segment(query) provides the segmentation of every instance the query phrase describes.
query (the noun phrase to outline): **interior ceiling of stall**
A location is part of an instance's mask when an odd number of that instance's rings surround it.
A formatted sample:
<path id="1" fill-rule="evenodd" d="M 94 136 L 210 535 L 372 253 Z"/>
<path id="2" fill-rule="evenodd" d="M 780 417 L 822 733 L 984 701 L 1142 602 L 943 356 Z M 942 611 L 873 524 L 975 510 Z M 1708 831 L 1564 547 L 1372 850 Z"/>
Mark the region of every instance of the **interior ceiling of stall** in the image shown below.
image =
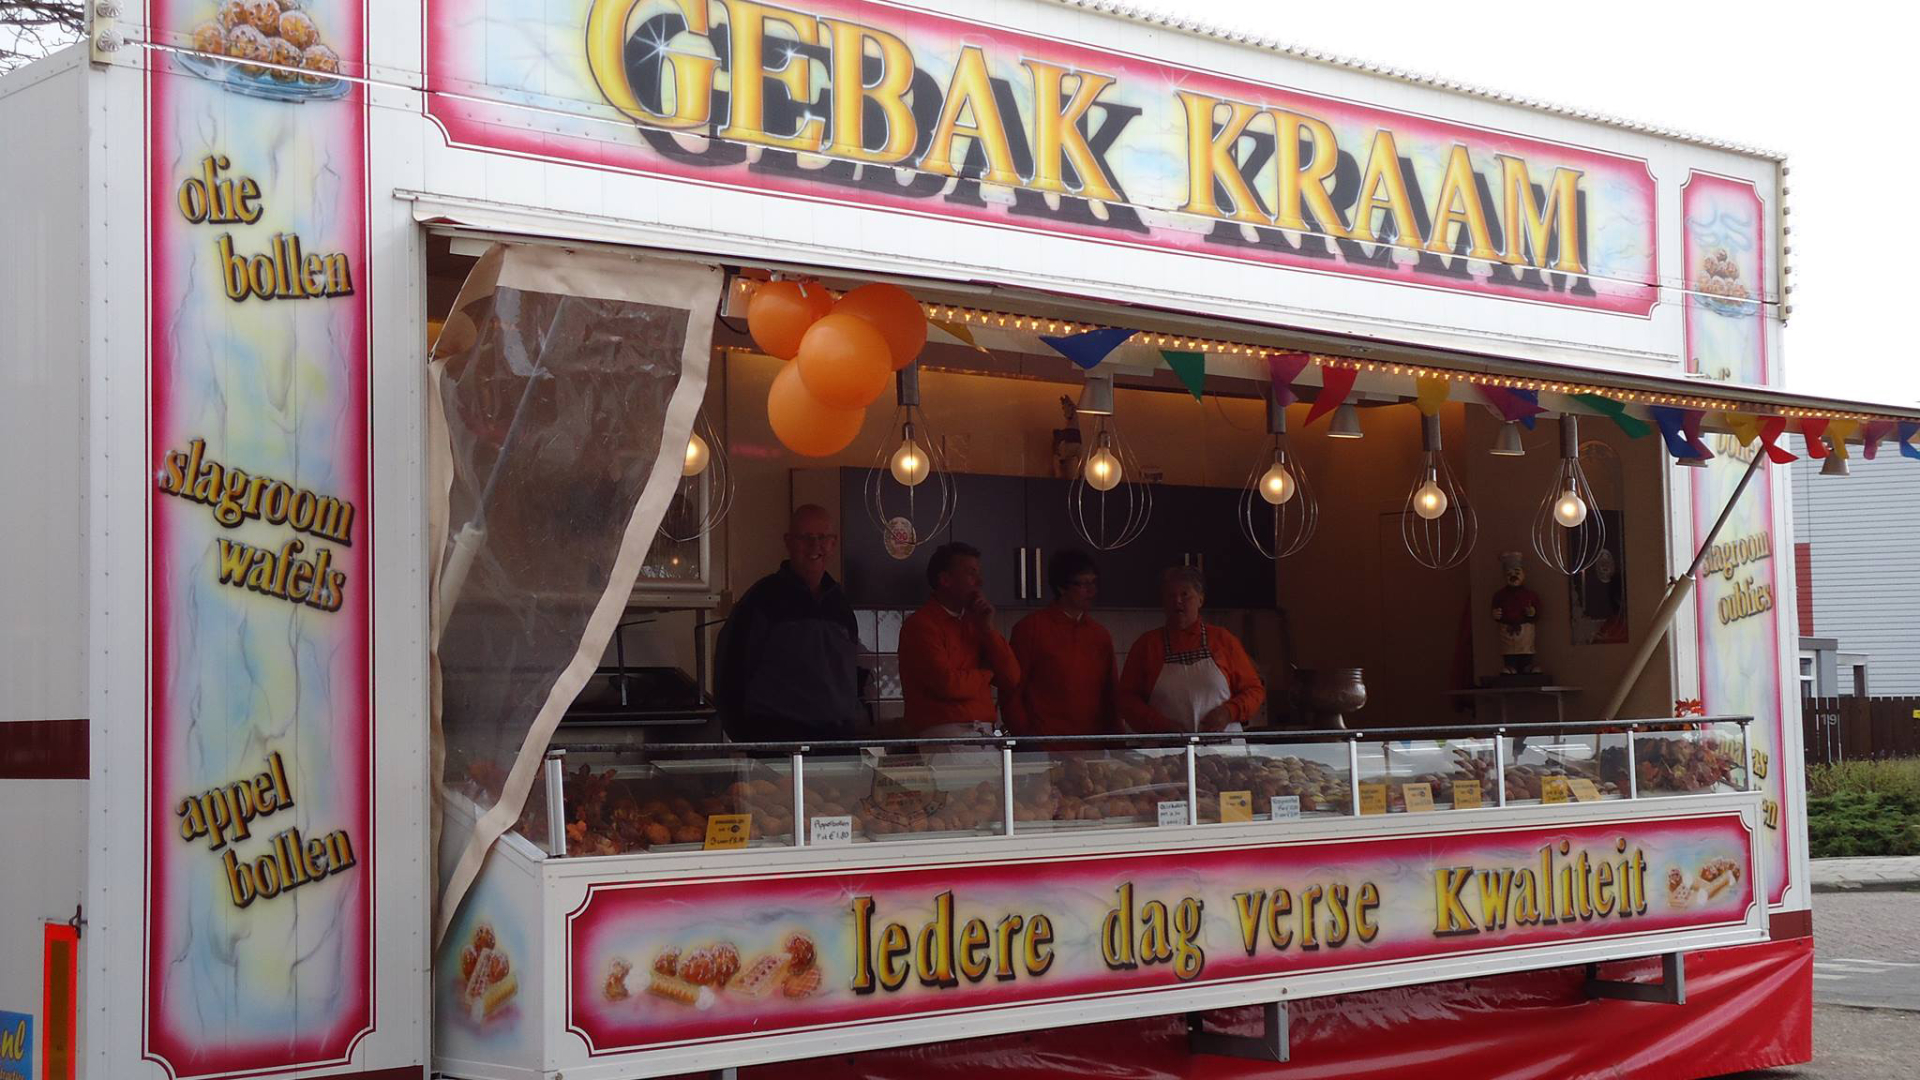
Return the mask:
<path id="1" fill-rule="evenodd" d="M 1702 431 L 1732 432 L 1721 412 L 1847 417 L 1864 421 L 1920 421 L 1920 409 L 1786 393 L 1763 387 L 1576 368 L 1524 359 L 1448 351 L 1376 339 L 1360 339 L 1283 327 L 1244 324 L 1198 314 L 1108 303 L 1079 296 L 1000 286 L 763 264 L 736 270 L 720 315 L 742 327 L 753 281 L 777 274 L 816 277 L 837 293 L 875 279 L 903 285 L 929 306 L 933 321 L 963 327 L 972 345 L 941 329 L 931 333 L 923 361 L 928 368 L 1078 383 L 1079 371 L 1042 341 L 1042 337 L 1113 325 L 1139 331 L 1102 363 L 1130 387 L 1184 390 L 1160 356 L 1163 348 L 1207 353 L 1208 392 L 1229 396 L 1261 397 L 1269 377 L 1263 357 L 1268 352 L 1303 351 L 1317 358 L 1296 383 L 1303 400 L 1314 400 L 1321 363 L 1341 363 L 1358 368 L 1352 400 L 1361 406 L 1411 401 L 1419 374 L 1438 375 L 1452 382 L 1451 400 L 1477 403 L 1476 383 L 1539 390 L 1541 406 L 1551 413 L 1595 414 L 1571 394 L 1598 393 L 1641 407 L 1655 404 L 1703 410 Z M 491 242 L 558 243 L 442 225 L 430 230 L 433 253 L 447 253 L 462 268 Z M 429 279 L 429 313 L 444 310 L 459 287 L 458 277 Z"/>

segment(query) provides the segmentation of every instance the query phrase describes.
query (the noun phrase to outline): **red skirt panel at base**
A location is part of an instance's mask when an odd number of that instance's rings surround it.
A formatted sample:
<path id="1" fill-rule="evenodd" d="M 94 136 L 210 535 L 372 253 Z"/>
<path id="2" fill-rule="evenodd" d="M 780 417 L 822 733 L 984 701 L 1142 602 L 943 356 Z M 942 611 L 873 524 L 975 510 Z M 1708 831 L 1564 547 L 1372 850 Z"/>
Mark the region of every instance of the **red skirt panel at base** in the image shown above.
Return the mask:
<path id="1" fill-rule="evenodd" d="M 1126 1080 L 1417 1080 L 1428 1077 L 1473 1077 L 1477 1080 L 1689 1080 L 1805 1062 L 1812 1058 L 1812 937 L 1795 938 L 1687 954 L 1685 1005 L 1586 999 L 1583 968 L 1560 969 L 1296 1001 L 1290 1009 L 1291 1062 L 1281 1066 L 1187 1052 L 1185 1017 L 1170 1016 L 944 1043 L 742 1069 L 743 1079 L 782 1080 L 828 1076 L 870 1080 L 1051 1080 L 1066 1076 Z M 1257 1035 L 1258 1009 L 1238 1009 L 1209 1014 L 1208 1030 Z M 1604 965 L 1603 978 L 1658 981 L 1658 959 Z"/>

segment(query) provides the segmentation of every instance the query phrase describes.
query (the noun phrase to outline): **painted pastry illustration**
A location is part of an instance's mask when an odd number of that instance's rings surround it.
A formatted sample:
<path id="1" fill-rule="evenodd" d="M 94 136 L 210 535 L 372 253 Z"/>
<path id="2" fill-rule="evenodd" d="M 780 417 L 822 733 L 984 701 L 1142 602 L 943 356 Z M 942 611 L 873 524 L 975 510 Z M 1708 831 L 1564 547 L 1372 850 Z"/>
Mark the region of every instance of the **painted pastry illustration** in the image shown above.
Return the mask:
<path id="1" fill-rule="evenodd" d="M 1741 876 L 1741 868 L 1732 858 L 1716 857 L 1705 861 L 1695 873 L 1688 873 L 1678 866 L 1669 866 L 1667 873 L 1668 902 L 1671 907 L 1681 909 L 1711 903 L 1720 899 Z"/>
<path id="2" fill-rule="evenodd" d="M 820 994 L 825 984 L 812 938 L 797 932 L 787 937 L 780 949 L 763 953 L 744 965 L 737 945 L 730 941 L 711 943 L 686 951 L 671 945 L 657 953 L 652 962 L 646 991 L 652 998 L 705 1010 L 725 999 L 747 1001 L 768 998 L 776 994 L 793 1000 Z M 609 1001 L 626 999 L 625 979 L 632 965 L 616 957 L 611 969 L 605 995 Z"/>
<path id="3" fill-rule="evenodd" d="M 517 976 L 514 972 L 508 954 L 500 947 L 493 927 L 487 923 L 479 923 L 461 954 L 459 1004 L 475 1022 L 484 1022 L 494 1017 L 512 1001 L 518 990 Z"/>
<path id="4" fill-rule="evenodd" d="M 1703 257 L 1695 277 L 1695 287 L 1712 305 L 1723 307 L 1736 308 L 1751 298 L 1751 293 L 1742 280 L 1739 266 L 1725 247 L 1713 249 Z"/>
<path id="5" fill-rule="evenodd" d="M 339 54 L 324 40 L 324 34 L 305 0 L 220 0 L 210 17 L 192 28 L 190 39 L 194 54 L 184 61 L 208 77 L 219 79 L 238 92 L 284 100 L 339 97 L 345 93 L 346 84 L 335 77 L 342 70 Z M 214 57 L 229 57 L 238 64 L 223 63 Z"/>

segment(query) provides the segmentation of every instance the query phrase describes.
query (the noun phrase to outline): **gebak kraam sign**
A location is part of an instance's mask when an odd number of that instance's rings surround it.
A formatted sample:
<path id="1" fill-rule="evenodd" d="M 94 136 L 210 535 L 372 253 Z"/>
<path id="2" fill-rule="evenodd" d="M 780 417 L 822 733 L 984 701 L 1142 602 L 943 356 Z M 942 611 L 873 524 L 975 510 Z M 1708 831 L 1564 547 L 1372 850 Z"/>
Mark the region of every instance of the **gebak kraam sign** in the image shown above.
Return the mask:
<path id="1" fill-rule="evenodd" d="M 739 0 L 580 0 L 583 70 L 531 56 L 525 65 L 498 62 L 506 9 L 482 0 L 444 0 L 430 14 L 430 108 L 455 141 L 724 185 L 1128 244 L 1643 316 L 1655 302 L 1655 185 L 1644 160 L 1431 119 L 882 4 L 828 0 L 793 9 Z M 604 113 L 610 105 L 619 124 L 555 125 L 553 110 Z M 500 71 L 525 67 L 524 86 L 504 85 Z M 541 108 L 517 121 L 498 104 Z M 551 26 L 549 40 L 564 40 L 571 28 Z"/>
<path id="2" fill-rule="evenodd" d="M 595 883 L 567 922 L 567 1024 L 599 1055 L 1071 1001 L 1118 1000 L 1244 983 L 1270 1001 L 1276 991 L 1260 982 L 1322 973 L 1379 971 L 1438 960 L 1478 957 L 1515 967 L 1548 966 L 1570 946 L 1606 941 L 1617 956 L 1679 934 L 1759 927 L 1752 869 L 1753 829 L 1736 810 L 1655 819 L 1399 837 L 1366 837 L 934 866 L 849 867 L 728 879 Z"/>

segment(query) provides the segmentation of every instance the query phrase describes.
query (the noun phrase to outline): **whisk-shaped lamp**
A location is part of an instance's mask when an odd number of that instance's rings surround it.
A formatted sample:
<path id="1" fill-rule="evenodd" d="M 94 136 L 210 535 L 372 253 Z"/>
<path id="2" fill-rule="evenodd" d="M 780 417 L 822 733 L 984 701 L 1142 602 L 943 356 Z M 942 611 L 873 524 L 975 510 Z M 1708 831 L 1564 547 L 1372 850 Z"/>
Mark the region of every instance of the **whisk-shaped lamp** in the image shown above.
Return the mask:
<path id="1" fill-rule="evenodd" d="M 901 432 L 899 441 L 882 444 L 865 478 L 864 493 L 868 516 L 881 533 L 888 551 L 900 559 L 944 531 L 951 521 L 957 502 L 956 485 L 948 467 L 942 442 L 927 424 L 921 406 L 918 365 L 909 365 L 896 374 L 897 405 L 892 428 Z"/>
<path id="2" fill-rule="evenodd" d="M 1606 535 L 1603 517 L 1595 509 L 1594 493 L 1580 465 L 1577 417 L 1568 414 L 1560 420 L 1561 454 L 1553 478 L 1538 506 L 1532 523 L 1532 541 L 1536 555 L 1544 562 L 1567 575 L 1578 574 L 1595 564 L 1605 547 Z"/>
<path id="3" fill-rule="evenodd" d="M 1067 509 L 1070 522 L 1080 539 L 1097 550 L 1117 550 L 1141 536 L 1151 516 L 1153 498 L 1151 488 L 1114 422 L 1114 398 L 1111 374 L 1088 374 L 1077 413 L 1094 418 L 1094 433 L 1086 442 L 1091 448 L 1067 495 Z"/>
<path id="4" fill-rule="evenodd" d="M 1305 547 L 1317 527 L 1318 505 L 1305 468 L 1289 450 L 1285 409 L 1275 387 L 1270 387 L 1267 400 L 1268 450 L 1251 468 L 1239 498 L 1239 521 L 1244 536 L 1266 559 L 1277 560 L 1296 554 Z"/>
<path id="5" fill-rule="evenodd" d="M 1432 569 L 1446 569 L 1458 565 L 1468 557 L 1477 539 L 1478 519 L 1463 487 L 1458 483 L 1442 451 L 1440 417 L 1422 416 L 1422 451 L 1418 470 L 1410 487 L 1402 522 L 1403 542 L 1416 561 Z"/>

